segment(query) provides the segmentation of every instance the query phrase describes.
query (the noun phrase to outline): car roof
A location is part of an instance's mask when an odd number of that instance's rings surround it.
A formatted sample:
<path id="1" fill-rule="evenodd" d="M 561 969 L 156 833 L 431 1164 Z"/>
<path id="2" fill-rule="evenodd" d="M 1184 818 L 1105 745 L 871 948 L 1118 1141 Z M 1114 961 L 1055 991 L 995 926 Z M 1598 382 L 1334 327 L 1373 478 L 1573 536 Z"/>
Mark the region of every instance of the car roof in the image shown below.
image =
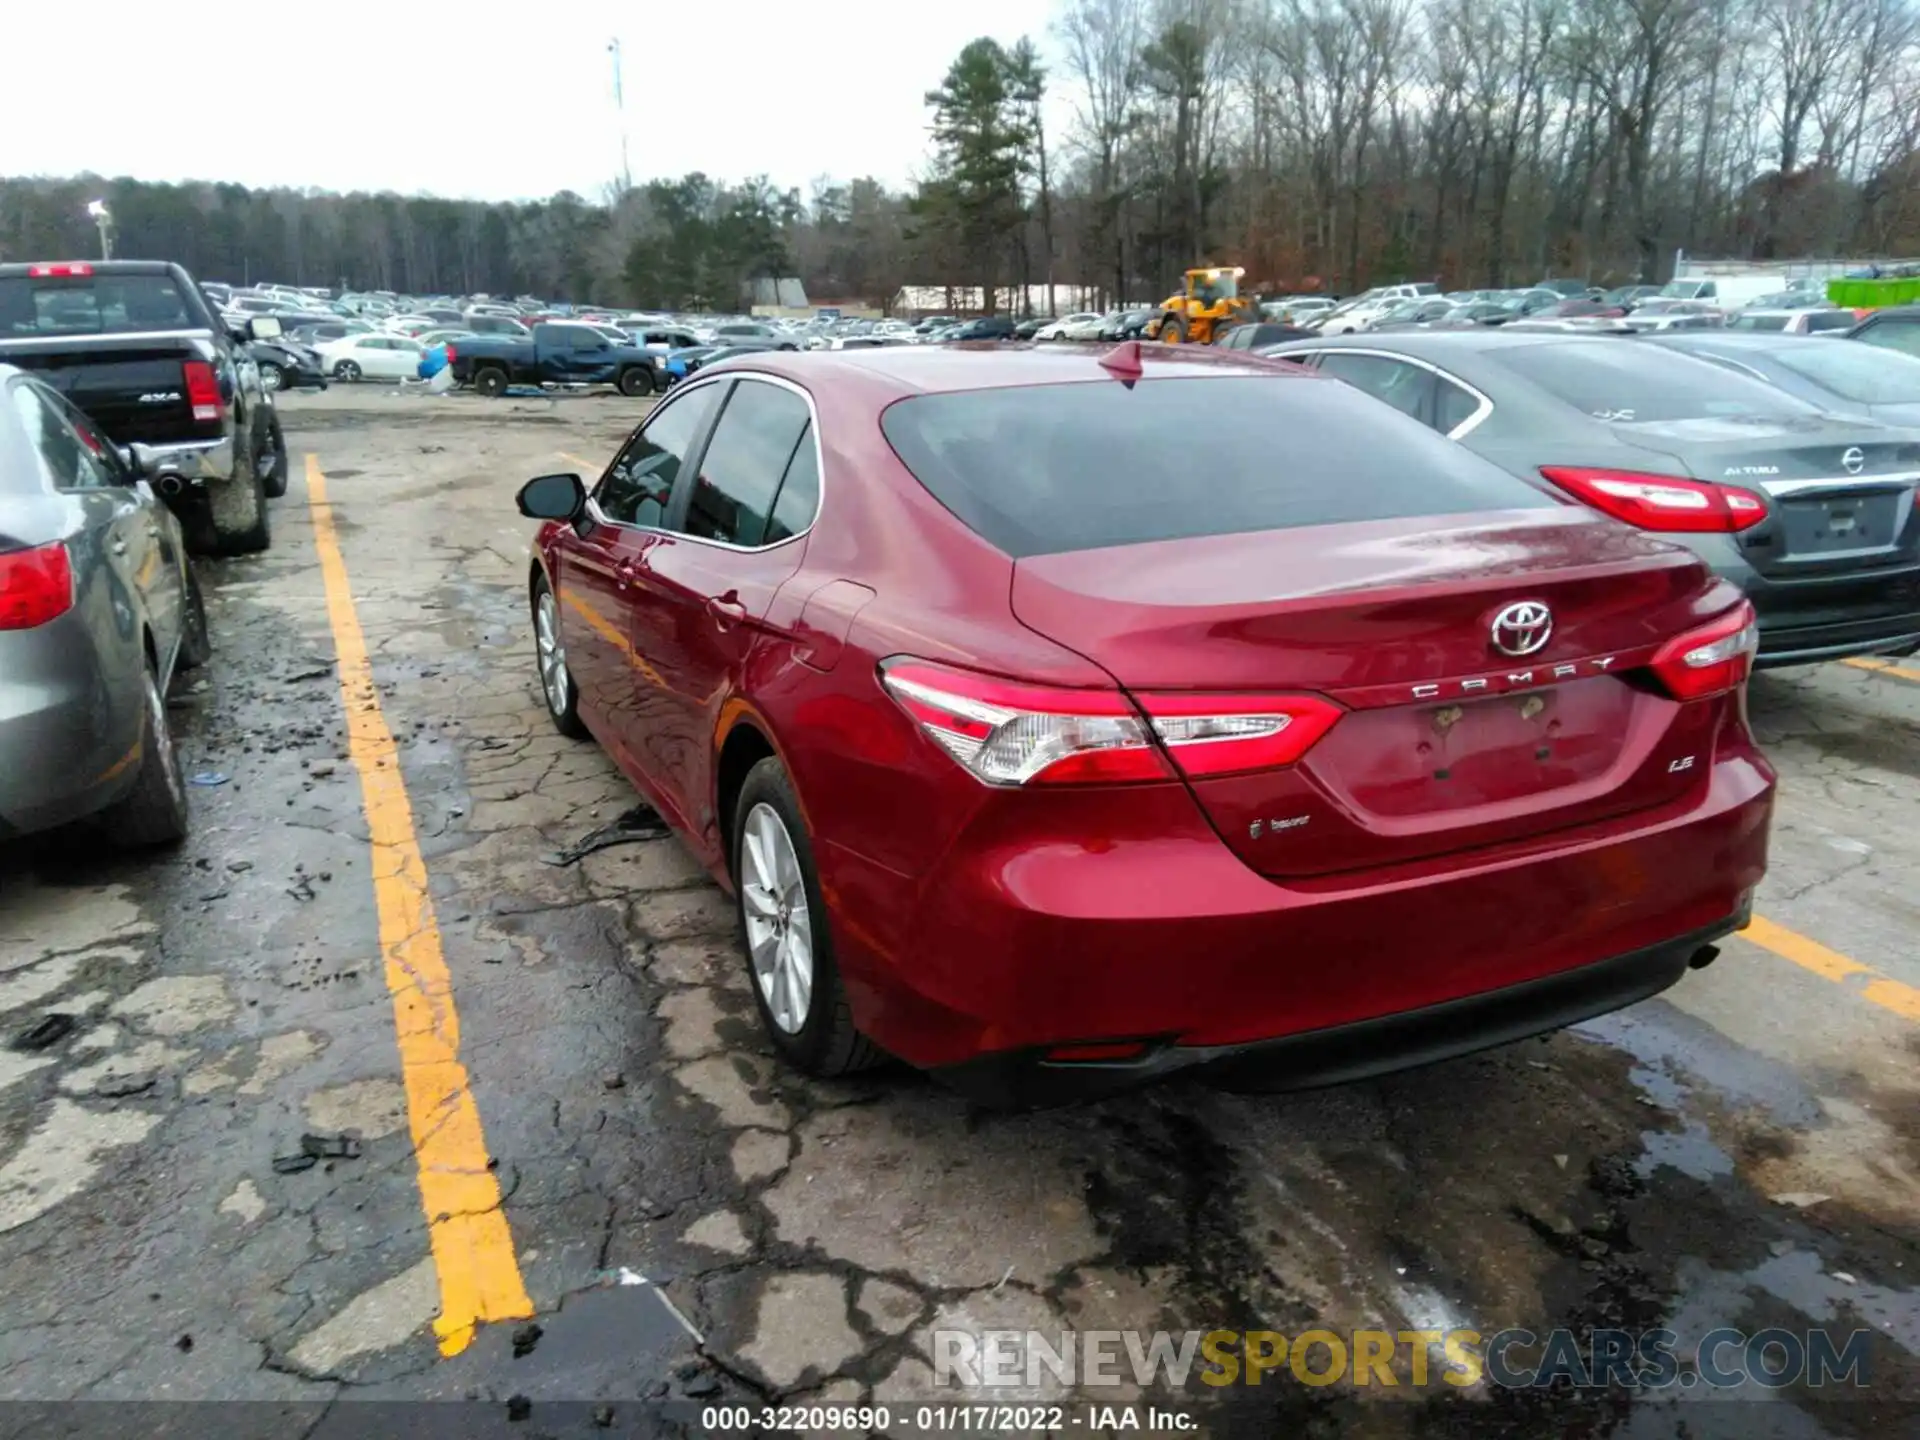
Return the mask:
<path id="1" fill-rule="evenodd" d="M 938 347 L 907 346 L 807 352 L 769 351 L 753 357 L 752 363 L 732 362 L 702 370 L 702 377 L 750 369 L 777 375 L 801 384 L 842 380 L 893 393 L 892 397 L 1042 384 L 1113 381 L 1115 377 L 1099 363 L 1119 346 L 1101 345 L 962 342 Z M 1217 377 L 1232 373 L 1315 378 L 1300 367 L 1270 361 L 1242 352 L 1223 352 L 1204 347 L 1170 347 L 1143 343 L 1139 347 L 1144 379 Z"/>

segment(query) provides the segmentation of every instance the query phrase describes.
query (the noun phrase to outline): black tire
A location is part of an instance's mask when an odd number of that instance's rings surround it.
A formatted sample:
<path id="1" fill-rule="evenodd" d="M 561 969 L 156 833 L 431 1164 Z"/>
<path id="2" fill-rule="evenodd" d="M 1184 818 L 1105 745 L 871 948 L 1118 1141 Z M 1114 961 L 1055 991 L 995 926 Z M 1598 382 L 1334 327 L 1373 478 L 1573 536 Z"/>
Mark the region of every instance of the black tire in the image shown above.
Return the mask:
<path id="1" fill-rule="evenodd" d="M 1158 338 L 1161 342 L 1173 344 L 1186 343 L 1188 334 L 1188 322 L 1185 314 L 1176 312 L 1168 315 L 1163 323 Z"/>
<path id="2" fill-rule="evenodd" d="M 362 371 L 360 366 L 352 360 L 342 360 L 335 365 L 334 372 L 335 378 L 347 383 L 354 383 L 362 380 Z"/>
<path id="3" fill-rule="evenodd" d="M 198 580 L 189 566 L 186 577 L 185 612 L 181 640 L 176 663 L 180 670 L 193 670 L 203 666 L 211 659 L 213 647 L 205 610 L 204 600 Z"/>
<path id="4" fill-rule="evenodd" d="M 531 607 L 536 646 L 536 667 L 547 712 L 558 732 L 571 739 L 588 739 L 590 735 L 578 712 L 579 690 L 566 663 L 565 651 L 560 638 L 558 604 L 543 573 L 536 577 L 532 590 Z M 557 675 L 548 674 L 549 644 L 554 648 L 553 658 L 557 664 Z"/>
<path id="5" fill-rule="evenodd" d="M 185 787 L 174 751 L 165 702 L 155 668 L 149 663 L 144 672 L 143 721 L 140 768 L 132 790 L 99 816 L 99 823 L 114 843 L 128 848 L 149 847 L 176 843 L 185 836 L 189 824 Z"/>
<path id="6" fill-rule="evenodd" d="M 643 397 L 651 394 L 654 388 L 653 372 L 649 368 L 642 366 L 635 366 L 620 373 L 618 377 L 618 388 L 623 395 L 630 397 Z"/>
<path id="7" fill-rule="evenodd" d="M 476 370 L 473 375 L 472 384 L 477 393 L 486 398 L 497 398 L 504 394 L 508 386 L 508 377 L 505 371 L 496 366 L 488 366 Z"/>
<path id="8" fill-rule="evenodd" d="M 288 453 L 281 424 L 275 412 L 269 419 L 269 441 L 273 463 L 263 480 L 264 493 L 270 498 L 283 498 L 288 490 L 290 469 Z"/>
<path id="9" fill-rule="evenodd" d="M 748 979 L 764 1029 L 777 1052 L 796 1069 L 818 1077 L 841 1076 L 879 1063 L 885 1055 L 855 1027 L 838 971 L 825 906 L 802 812 L 784 766 L 771 756 L 754 765 L 742 785 L 733 816 L 732 872 L 736 881 L 736 906 Z M 746 856 L 749 826 L 763 807 L 776 816 L 790 844 L 806 900 L 811 957 L 811 986 L 804 1020 L 792 1031 L 777 1023 L 754 959 L 750 927 Z"/>
<path id="10" fill-rule="evenodd" d="M 265 551 L 270 546 L 270 521 L 264 480 L 250 462 L 236 469 L 235 476 L 223 483 L 216 482 L 209 485 L 208 516 L 212 532 L 212 550 L 226 557 Z"/>

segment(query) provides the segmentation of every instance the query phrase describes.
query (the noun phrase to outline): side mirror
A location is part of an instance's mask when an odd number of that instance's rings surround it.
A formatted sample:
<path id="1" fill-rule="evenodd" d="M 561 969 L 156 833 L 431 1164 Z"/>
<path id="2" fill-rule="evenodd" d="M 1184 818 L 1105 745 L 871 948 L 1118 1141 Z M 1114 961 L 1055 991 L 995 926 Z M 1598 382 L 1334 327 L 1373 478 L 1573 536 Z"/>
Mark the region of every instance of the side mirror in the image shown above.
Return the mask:
<path id="1" fill-rule="evenodd" d="M 261 316 L 250 320 L 247 328 L 252 339 L 267 340 L 279 337 L 282 333 L 282 327 L 279 319 L 269 316 Z"/>
<path id="2" fill-rule="evenodd" d="M 538 477 L 527 482 L 517 494 L 517 505 L 520 513 L 529 518 L 545 520 L 573 521 L 582 513 L 586 500 L 586 491 L 580 476 L 569 472 Z"/>

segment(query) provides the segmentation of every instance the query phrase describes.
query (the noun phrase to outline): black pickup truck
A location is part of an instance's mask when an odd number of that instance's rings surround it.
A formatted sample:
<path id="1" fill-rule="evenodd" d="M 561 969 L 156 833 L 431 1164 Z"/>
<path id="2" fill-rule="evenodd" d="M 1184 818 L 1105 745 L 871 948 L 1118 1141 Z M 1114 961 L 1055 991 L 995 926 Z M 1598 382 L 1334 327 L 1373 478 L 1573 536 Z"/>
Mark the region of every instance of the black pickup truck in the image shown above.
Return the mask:
<path id="1" fill-rule="evenodd" d="M 0 264 L 0 361 L 31 371 L 65 395 L 122 447 L 140 444 L 152 451 L 156 488 L 178 516 L 190 551 L 231 555 L 265 550 L 271 541 L 267 497 L 285 494 L 289 467 L 279 419 L 245 344 L 278 334 L 278 321 L 262 316 L 234 330 L 213 311 L 196 282 L 178 265 L 154 260 Z"/>
<path id="2" fill-rule="evenodd" d="M 491 397 L 502 395 L 510 385 L 567 384 L 611 384 L 628 396 L 645 396 L 659 388 L 660 354 L 640 347 L 615 344 L 592 326 L 559 322 L 535 324 L 530 339 L 490 336 L 456 340 L 447 345 L 448 363 L 457 384 L 471 384 L 478 393 Z"/>

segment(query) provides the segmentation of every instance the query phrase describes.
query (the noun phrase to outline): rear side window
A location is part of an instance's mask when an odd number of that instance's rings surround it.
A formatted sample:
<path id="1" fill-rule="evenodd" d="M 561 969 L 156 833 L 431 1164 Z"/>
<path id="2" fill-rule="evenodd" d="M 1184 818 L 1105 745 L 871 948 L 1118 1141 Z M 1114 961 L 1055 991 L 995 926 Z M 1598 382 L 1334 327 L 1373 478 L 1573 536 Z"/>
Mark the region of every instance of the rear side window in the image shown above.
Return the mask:
<path id="1" fill-rule="evenodd" d="M 1759 331 L 1785 331 L 1790 316 L 1779 314 L 1747 314 L 1735 316 L 1726 328 L 1736 330 Z"/>
<path id="2" fill-rule="evenodd" d="M 1374 403 L 1340 386 L 1279 376 L 1151 380 L 1128 387 L 1110 381 L 923 395 L 895 402 L 882 414 L 882 431 L 908 470 L 969 528 L 1010 556 L 1024 556 L 1210 535 L 1553 504 L 1542 492 L 1418 425 L 1391 419 Z"/>
<path id="3" fill-rule="evenodd" d="M 1595 419 L 1625 423 L 1677 421 L 1723 417 L 1792 415 L 1814 413 L 1811 406 L 1763 382 L 1722 369 L 1705 360 L 1621 339 L 1601 339 L 1589 343 L 1507 346 L 1489 352 L 1488 359 Z"/>
<path id="4" fill-rule="evenodd" d="M 0 336 L 42 336 L 198 328 L 202 325 L 168 274 L 36 277 L 18 276 L 0 278 Z"/>

